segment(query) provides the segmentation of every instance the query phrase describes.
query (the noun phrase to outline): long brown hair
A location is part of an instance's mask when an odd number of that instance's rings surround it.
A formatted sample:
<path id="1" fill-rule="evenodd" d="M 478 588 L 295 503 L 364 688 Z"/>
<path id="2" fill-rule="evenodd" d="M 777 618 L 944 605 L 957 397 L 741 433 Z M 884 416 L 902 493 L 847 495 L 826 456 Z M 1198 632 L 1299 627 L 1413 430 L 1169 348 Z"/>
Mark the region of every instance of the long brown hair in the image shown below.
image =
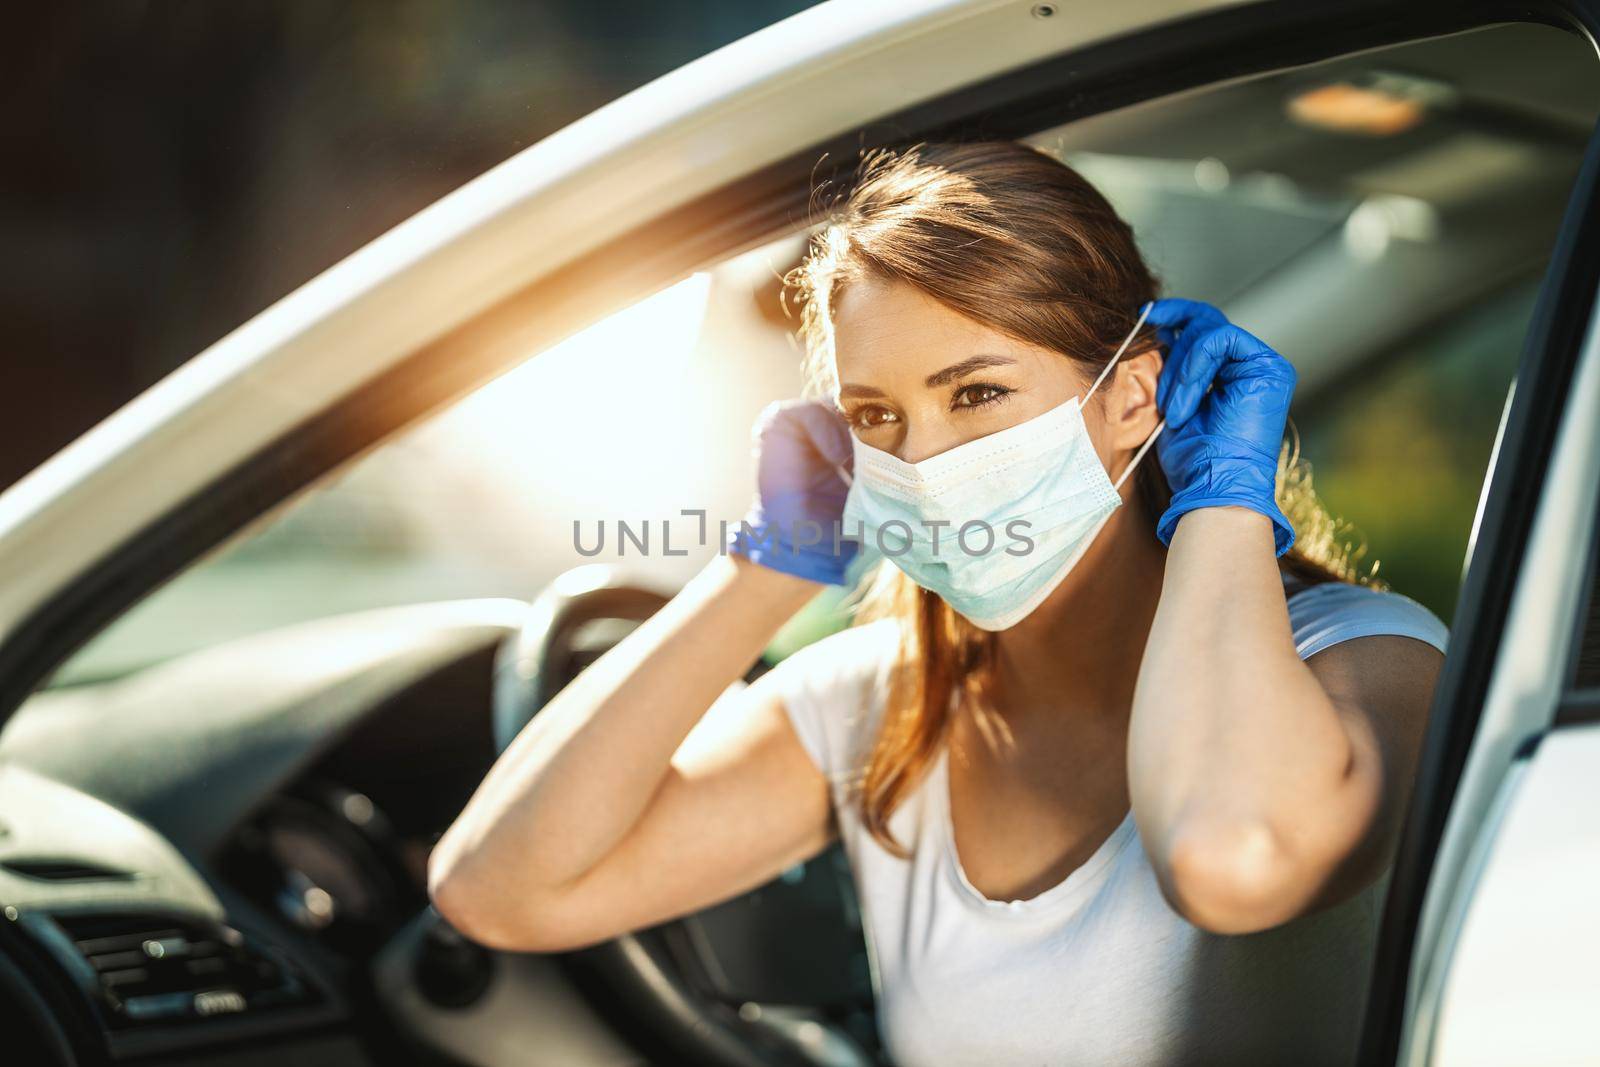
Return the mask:
<path id="1" fill-rule="evenodd" d="M 1136 246 L 1132 230 L 1089 182 L 1065 163 L 1020 141 L 926 142 L 865 153 L 849 184 L 829 206 L 801 264 L 783 278 L 800 299 L 808 396 L 830 396 L 834 387 L 832 308 L 850 282 L 867 277 L 909 284 L 963 316 L 1020 340 L 1059 352 L 1094 375 L 1133 326 L 1142 303 L 1157 298 L 1159 285 Z M 954 694 L 975 713 L 986 737 L 996 729 L 990 696 L 995 678 L 995 635 L 977 628 L 885 560 L 865 589 L 857 623 L 893 616 L 900 622 L 900 647 L 877 737 L 853 785 L 865 827 L 893 854 L 908 855 L 888 830 L 889 816 L 916 786 L 944 743 Z M 1339 540 L 1344 530 L 1318 503 L 1297 446 L 1284 445 L 1276 483 L 1279 504 L 1297 531 L 1296 545 L 1279 560 L 1281 568 L 1308 583 L 1347 581 L 1375 584 L 1375 577 L 1356 575 L 1358 554 Z M 1135 474 L 1137 499 L 1153 525 L 1172 495 L 1158 463 L 1143 463 Z M 1136 352 L 1156 343 L 1155 330 L 1147 327 L 1129 348 Z"/>

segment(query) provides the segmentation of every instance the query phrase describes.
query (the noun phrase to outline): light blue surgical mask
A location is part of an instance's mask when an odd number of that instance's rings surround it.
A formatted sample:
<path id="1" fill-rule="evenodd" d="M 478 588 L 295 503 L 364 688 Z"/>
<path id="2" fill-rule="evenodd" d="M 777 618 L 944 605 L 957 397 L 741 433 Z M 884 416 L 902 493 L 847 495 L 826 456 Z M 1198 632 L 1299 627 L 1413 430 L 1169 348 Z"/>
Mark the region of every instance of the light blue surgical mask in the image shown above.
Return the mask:
<path id="1" fill-rule="evenodd" d="M 1138 333 L 1148 312 L 1147 304 L 1132 330 L 1081 400 L 1077 396 L 1033 418 L 913 464 L 854 439 L 854 475 L 842 515 L 845 536 L 859 536 L 865 549 L 881 552 L 919 585 L 939 595 L 956 611 L 983 630 L 1003 630 L 1025 618 L 1054 590 L 1081 558 L 1122 500 L 1119 488 L 1162 431 L 1166 422 L 1159 423 L 1114 483 L 1100 461 L 1083 422 L 1082 409 Z"/>

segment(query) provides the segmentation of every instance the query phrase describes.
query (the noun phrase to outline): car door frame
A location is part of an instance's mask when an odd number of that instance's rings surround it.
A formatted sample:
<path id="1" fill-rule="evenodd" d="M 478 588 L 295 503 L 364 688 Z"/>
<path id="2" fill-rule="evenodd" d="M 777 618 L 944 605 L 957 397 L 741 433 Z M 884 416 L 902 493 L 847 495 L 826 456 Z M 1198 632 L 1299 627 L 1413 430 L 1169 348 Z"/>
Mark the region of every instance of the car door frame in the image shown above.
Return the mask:
<path id="1" fill-rule="evenodd" d="M 1571 523 L 1567 501 L 1549 501 L 1546 479 L 1558 458 L 1554 446 L 1565 428 L 1568 450 L 1582 447 L 1582 427 L 1570 426 L 1586 396 L 1570 392 L 1587 348 L 1600 274 L 1600 130 L 1591 137 L 1542 283 L 1478 510 L 1458 607 L 1451 626 L 1451 646 L 1437 686 L 1379 936 L 1363 1037 L 1362 1063 L 1420 1062 L 1429 1027 L 1413 1030 L 1415 1016 L 1429 1013 L 1448 961 L 1448 918 L 1463 906 L 1452 898 L 1470 878 L 1469 867 L 1483 819 L 1518 753 L 1524 757 L 1539 734 L 1529 721 L 1487 738 L 1480 732 L 1487 700 L 1510 655 L 1527 652 L 1506 639 L 1518 591 L 1529 580 L 1531 550 L 1550 553 L 1550 544 L 1531 549 L 1537 523 Z M 1553 693 L 1535 723 L 1546 729 L 1557 713 L 1558 694 Z M 1566 613 L 1565 602 L 1523 607 L 1525 613 Z M 1477 766 L 1465 798 L 1458 791 L 1477 748 Z M 1556 550 L 1558 558 L 1587 572 L 1587 561 Z M 1560 645 L 1546 653 L 1566 656 L 1568 649 Z"/>
<path id="2" fill-rule="evenodd" d="M 129 531 L 114 548 L 53 589 L 0 642 L 0 723 L 57 665 L 134 602 L 245 525 L 345 462 L 515 365 L 544 345 L 704 265 L 792 232 L 807 215 L 816 182 L 840 175 L 862 148 L 944 137 L 1018 137 L 1143 100 L 1385 46 L 1506 22 L 1540 21 L 1600 37 L 1600 0 L 1389 4 L 1370 0 L 1263 0 L 1176 19 L 1050 58 L 900 109 L 813 145 L 669 210 L 484 308 L 224 471 L 157 518 Z M 1414 932 L 1439 844 L 1491 676 L 1551 451 L 1563 392 L 1570 383 L 1581 339 L 1576 301 L 1588 308 L 1597 263 L 1594 200 L 1575 196 L 1519 372 L 1519 387 L 1503 423 L 1493 471 L 1480 513 L 1474 558 L 1504 562 L 1469 568 L 1428 732 L 1418 784 L 1390 894 L 1363 1051 L 1366 1062 L 1392 1062 L 1406 1014 Z M 1592 145 L 1582 179 L 1592 187 L 1595 163 Z"/>

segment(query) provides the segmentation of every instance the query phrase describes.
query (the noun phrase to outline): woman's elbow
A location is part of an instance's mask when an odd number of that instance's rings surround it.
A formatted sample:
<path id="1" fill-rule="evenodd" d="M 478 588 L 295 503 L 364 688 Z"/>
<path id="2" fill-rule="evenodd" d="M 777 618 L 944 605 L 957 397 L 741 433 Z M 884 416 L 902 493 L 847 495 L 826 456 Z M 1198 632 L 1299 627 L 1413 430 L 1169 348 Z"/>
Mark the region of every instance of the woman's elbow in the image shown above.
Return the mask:
<path id="1" fill-rule="evenodd" d="M 571 950 L 586 943 L 560 918 L 559 909 L 552 905 L 542 904 L 534 893 L 521 893 L 511 896 L 495 888 L 500 880 L 486 877 L 440 857 L 437 851 L 429 860 L 427 885 L 428 895 L 435 912 L 461 935 L 486 948 L 504 952 L 550 952 Z"/>
<path id="2" fill-rule="evenodd" d="M 1307 899 L 1299 863 L 1272 827 L 1261 821 L 1247 820 L 1180 826 L 1170 835 L 1168 846 L 1156 862 L 1158 880 L 1169 905 L 1191 924 L 1216 934 L 1242 934 L 1265 930 L 1294 918 Z"/>
<path id="3" fill-rule="evenodd" d="M 481 890 L 475 885 L 473 879 L 460 869 L 458 864 L 442 859 L 440 850 L 436 849 L 429 858 L 427 873 L 427 892 L 434 911 L 459 933 L 487 947 L 498 947 L 488 944 L 492 938 L 485 936 L 489 925 L 484 919 L 490 911 L 483 906 Z"/>
<path id="4" fill-rule="evenodd" d="M 428 861 L 427 892 L 434 911 L 457 932 L 484 947 L 504 951 L 534 951 L 533 947 L 521 931 L 513 928 L 504 902 L 493 900 L 485 880 L 460 861 L 442 854 L 442 850 L 436 848 Z"/>

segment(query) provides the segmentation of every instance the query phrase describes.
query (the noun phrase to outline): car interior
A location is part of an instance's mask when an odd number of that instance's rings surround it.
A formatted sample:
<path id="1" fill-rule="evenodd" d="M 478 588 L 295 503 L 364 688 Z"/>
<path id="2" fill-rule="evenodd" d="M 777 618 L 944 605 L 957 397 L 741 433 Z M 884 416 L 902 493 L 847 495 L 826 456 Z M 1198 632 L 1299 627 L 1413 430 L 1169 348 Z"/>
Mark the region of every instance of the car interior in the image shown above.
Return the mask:
<path id="1" fill-rule="evenodd" d="M 550 955 L 490 952 L 457 934 L 427 906 L 426 857 L 500 751 L 555 693 L 667 599 L 717 548 L 716 521 L 739 521 L 754 483 L 748 428 L 762 405 L 800 389 L 795 313 L 779 279 L 804 253 L 808 230 L 795 232 L 687 277 L 546 351 L 285 502 L 142 600 L 62 664 L 0 731 L 0 1014 L 23 1063 L 295 1063 L 861 1065 L 880 1063 L 870 966 L 846 860 L 836 845 L 739 898 L 587 949 Z M 1192 90 L 1034 132 L 1026 140 L 1083 172 L 1131 222 L 1166 294 L 1210 301 L 1289 357 L 1298 369 L 1294 437 L 1365 572 L 1452 619 L 1473 519 L 1544 271 L 1600 108 L 1600 74 L 1590 42 L 1554 26 L 1506 23 Z M 788 625 L 749 677 L 850 621 L 843 593 L 827 590 Z"/>

